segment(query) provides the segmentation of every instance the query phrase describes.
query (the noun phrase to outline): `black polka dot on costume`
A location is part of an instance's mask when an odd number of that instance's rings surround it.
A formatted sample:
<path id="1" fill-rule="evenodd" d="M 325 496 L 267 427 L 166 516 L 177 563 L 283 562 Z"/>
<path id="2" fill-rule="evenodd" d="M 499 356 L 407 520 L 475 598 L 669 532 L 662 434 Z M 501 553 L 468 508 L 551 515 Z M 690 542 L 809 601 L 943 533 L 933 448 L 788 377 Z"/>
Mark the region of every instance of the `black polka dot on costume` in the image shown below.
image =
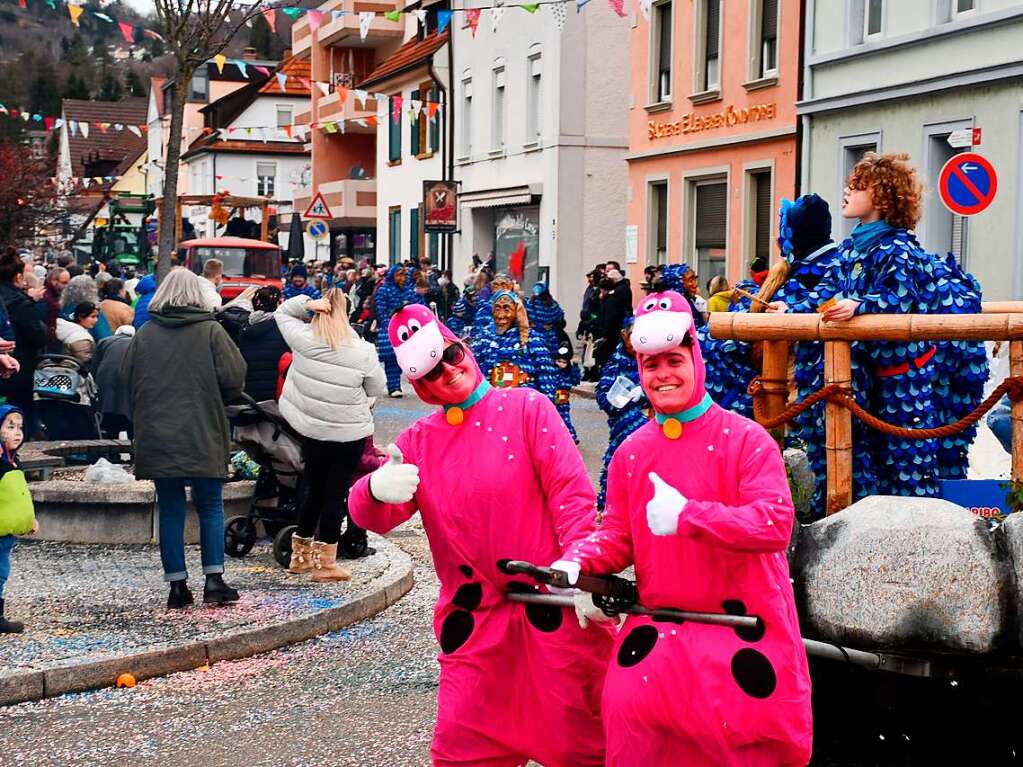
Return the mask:
<path id="1" fill-rule="evenodd" d="M 452 600 L 453 604 L 467 611 L 473 611 L 478 607 L 482 599 L 482 586 L 478 583 L 470 583 L 460 586 Z"/>
<path id="2" fill-rule="evenodd" d="M 467 564 L 463 564 L 458 568 L 463 575 L 467 578 L 471 578 L 473 575 L 473 571 L 471 567 Z"/>
<path id="3" fill-rule="evenodd" d="M 548 633 L 556 631 L 562 624 L 563 619 L 562 608 L 558 606 L 534 604 L 526 604 L 526 615 L 528 620 L 534 627 L 543 632 Z"/>
<path id="4" fill-rule="evenodd" d="M 652 625 L 642 625 L 632 630 L 619 647 L 617 658 L 618 664 L 623 667 L 630 667 L 638 664 L 650 653 L 657 641 L 659 631 Z"/>
<path id="5" fill-rule="evenodd" d="M 446 654 L 451 654 L 463 645 L 468 639 L 474 627 L 474 619 L 470 613 L 462 610 L 456 610 L 446 617 L 441 627 L 440 640 L 441 649 Z"/>
<path id="6" fill-rule="evenodd" d="M 768 697 L 774 692 L 777 682 L 776 674 L 767 657 L 755 649 L 749 648 L 743 648 L 736 653 L 731 662 L 731 669 L 733 677 L 738 685 L 744 692 L 752 697 L 763 699 Z"/>
<path id="7" fill-rule="evenodd" d="M 747 627 L 735 628 L 734 631 L 739 638 L 747 642 L 754 643 L 763 638 L 766 628 L 764 621 L 758 617 L 755 627 Z M 722 609 L 730 615 L 736 615 L 743 616 L 747 615 L 747 609 L 744 603 L 740 600 L 727 600 L 722 603 Z"/>
<path id="8" fill-rule="evenodd" d="M 534 593 L 539 590 L 537 586 L 517 581 L 509 581 L 505 587 L 507 592 L 516 593 Z"/>

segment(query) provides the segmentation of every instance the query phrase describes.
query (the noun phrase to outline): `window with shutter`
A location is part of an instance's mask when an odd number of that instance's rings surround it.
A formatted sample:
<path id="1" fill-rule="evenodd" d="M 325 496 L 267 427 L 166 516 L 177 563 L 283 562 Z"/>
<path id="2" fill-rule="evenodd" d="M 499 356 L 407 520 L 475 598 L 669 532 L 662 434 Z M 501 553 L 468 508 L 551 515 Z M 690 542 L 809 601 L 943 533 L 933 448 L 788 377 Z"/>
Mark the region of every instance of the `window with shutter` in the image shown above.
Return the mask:
<path id="1" fill-rule="evenodd" d="M 656 65 L 656 80 L 652 86 L 654 100 L 658 102 L 671 100 L 672 88 L 672 0 L 665 0 L 655 6 L 655 43 L 657 47 L 655 59 Z"/>
<path id="2" fill-rule="evenodd" d="M 754 257 L 769 260 L 770 256 L 770 239 L 772 216 L 771 181 L 772 183 L 771 171 L 756 173 L 753 178 L 755 199 L 754 204 Z"/>
<path id="3" fill-rule="evenodd" d="M 698 276 L 703 283 L 717 275 L 726 273 L 725 249 L 727 242 L 727 182 L 723 181 L 699 182 L 695 188 L 695 245 Z"/>
<path id="4" fill-rule="evenodd" d="M 398 120 L 394 120 L 395 100 L 396 97 L 393 96 L 388 98 L 388 116 L 387 114 L 388 126 L 389 149 L 388 156 L 389 162 L 397 164 L 401 162 L 401 120 L 400 114 Z"/>
<path id="5" fill-rule="evenodd" d="M 720 86 L 720 8 L 721 0 L 705 0 L 705 39 L 704 43 L 705 61 L 703 90 L 712 90 Z"/>
<path id="6" fill-rule="evenodd" d="M 438 107 L 435 112 L 433 118 L 429 120 L 429 148 L 431 152 L 435 152 L 439 150 L 440 136 L 440 119 L 441 111 Z M 431 103 L 438 103 L 440 100 L 440 89 L 435 85 L 429 90 L 428 99 Z"/>
<path id="7" fill-rule="evenodd" d="M 409 221 L 410 227 L 410 258 L 414 263 L 418 263 L 420 247 L 420 209 L 417 207 L 409 209 L 410 217 Z"/>
<path id="8" fill-rule="evenodd" d="M 778 0 L 762 0 L 761 13 L 760 58 L 760 69 L 759 76 L 763 77 L 777 70 L 778 5 Z"/>
<path id="9" fill-rule="evenodd" d="M 647 260 L 649 264 L 667 264 L 668 234 L 668 182 L 657 182 L 650 185 L 648 197 L 650 208 L 652 234 L 649 240 Z"/>
<path id="10" fill-rule="evenodd" d="M 401 207 L 394 207 L 389 209 L 389 265 L 399 264 L 401 260 Z"/>
<path id="11" fill-rule="evenodd" d="M 412 157 L 417 156 L 420 152 L 420 131 L 421 115 L 417 115 L 416 120 L 412 123 L 410 133 L 410 152 Z M 410 101 L 418 101 L 420 98 L 420 93 L 418 89 L 410 92 L 408 97 Z M 403 111 L 402 120 L 406 119 L 407 113 Z"/>

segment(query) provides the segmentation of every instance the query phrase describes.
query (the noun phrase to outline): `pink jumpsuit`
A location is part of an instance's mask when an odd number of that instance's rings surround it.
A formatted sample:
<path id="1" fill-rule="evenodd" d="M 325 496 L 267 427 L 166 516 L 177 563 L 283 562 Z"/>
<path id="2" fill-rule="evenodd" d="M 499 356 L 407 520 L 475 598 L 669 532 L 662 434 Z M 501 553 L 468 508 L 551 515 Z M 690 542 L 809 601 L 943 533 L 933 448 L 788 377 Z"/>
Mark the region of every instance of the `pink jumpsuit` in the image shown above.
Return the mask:
<path id="1" fill-rule="evenodd" d="M 560 558 L 567 547 L 595 532 L 595 496 L 579 454 L 552 402 L 531 389 L 492 390 L 465 411 L 464 424 L 448 425 L 442 409 L 422 419 L 401 434 L 396 442 L 406 462 L 419 466 L 421 481 L 412 503 L 386 505 L 373 500 L 366 477 L 353 487 L 349 503 L 352 518 L 361 526 L 383 534 L 420 510 L 441 587 L 434 618 L 441 667 L 436 731 L 431 749 L 435 766 L 512 767 L 533 759 L 546 767 L 595 767 L 604 763 L 604 741 L 600 718 L 601 691 L 613 639 L 602 627 L 580 628 L 572 611 L 510 602 L 503 598 L 507 590 L 538 590 L 525 577 L 507 576 L 498 569 L 499 560 L 517 559 L 546 564 Z"/>
<path id="2" fill-rule="evenodd" d="M 630 616 L 619 631 L 605 684 L 602 706 L 609 767 L 777 767 L 808 764 L 811 753 L 812 732 L 809 676 L 785 554 L 795 517 L 780 450 L 767 432 L 755 422 L 712 404 L 707 411 L 684 424 L 680 438 L 670 439 L 654 419 L 625 439 L 610 462 L 607 501 L 602 529 L 568 553 L 588 575 L 615 573 L 634 563 L 639 594 L 644 606 L 760 616 L 762 624 L 752 629 L 731 629 L 720 626 L 656 621 L 648 617 Z M 679 518 L 676 534 L 656 536 L 649 530 L 646 506 L 655 494 L 649 474 L 653 472 L 688 499 Z M 697 341 L 693 340 L 695 403 L 704 398 L 704 368 Z M 638 311 L 634 341 L 642 323 Z"/>

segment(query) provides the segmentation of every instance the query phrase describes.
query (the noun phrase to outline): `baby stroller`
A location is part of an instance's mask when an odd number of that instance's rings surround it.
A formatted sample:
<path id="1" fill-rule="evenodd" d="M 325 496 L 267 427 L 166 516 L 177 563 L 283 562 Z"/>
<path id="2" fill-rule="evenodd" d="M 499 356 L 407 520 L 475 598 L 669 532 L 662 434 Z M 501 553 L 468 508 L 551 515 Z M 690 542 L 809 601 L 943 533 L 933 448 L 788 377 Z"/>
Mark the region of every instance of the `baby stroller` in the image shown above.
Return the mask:
<path id="1" fill-rule="evenodd" d="M 87 367 L 74 357 L 60 354 L 43 354 L 34 372 L 33 391 L 40 419 L 44 424 L 47 440 L 57 440 L 102 439 L 101 417 L 96 407 L 97 387 Z"/>
<path id="2" fill-rule="evenodd" d="M 291 554 L 291 537 L 296 528 L 297 512 L 302 499 L 303 479 L 302 440 L 281 415 L 276 401 L 255 402 L 250 396 L 242 394 L 242 402 L 227 406 L 227 413 L 232 425 L 232 438 L 260 467 L 249 514 L 230 517 L 225 524 L 225 552 L 232 557 L 242 558 L 252 550 L 257 537 L 257 523 L 261 523 L 267 536 L 272 537 L 274 558 L 282 566 L 288 566 Z M 276 504 L 268 503 L 276 498 Z"/>

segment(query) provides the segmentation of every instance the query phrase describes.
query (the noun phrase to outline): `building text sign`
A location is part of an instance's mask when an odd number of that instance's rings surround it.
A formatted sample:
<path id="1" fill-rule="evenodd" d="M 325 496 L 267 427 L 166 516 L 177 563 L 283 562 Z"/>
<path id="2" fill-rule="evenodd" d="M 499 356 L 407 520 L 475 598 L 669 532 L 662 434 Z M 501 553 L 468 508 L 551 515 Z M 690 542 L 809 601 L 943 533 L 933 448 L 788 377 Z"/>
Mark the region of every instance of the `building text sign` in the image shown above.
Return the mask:
<path id="1" fill-rule="evenodd" d="M 653 140 L 673 136 L 686 135 L 719 128 L 732 128 L 750 123 L 774 119 L 777 113 L 776 105 L 773 103 L 739 108 L 730 105 L 720 111 L 703 115 L 692 113 L 685 114 L 677 121 L 648 121 L 648 139 Z"/>

